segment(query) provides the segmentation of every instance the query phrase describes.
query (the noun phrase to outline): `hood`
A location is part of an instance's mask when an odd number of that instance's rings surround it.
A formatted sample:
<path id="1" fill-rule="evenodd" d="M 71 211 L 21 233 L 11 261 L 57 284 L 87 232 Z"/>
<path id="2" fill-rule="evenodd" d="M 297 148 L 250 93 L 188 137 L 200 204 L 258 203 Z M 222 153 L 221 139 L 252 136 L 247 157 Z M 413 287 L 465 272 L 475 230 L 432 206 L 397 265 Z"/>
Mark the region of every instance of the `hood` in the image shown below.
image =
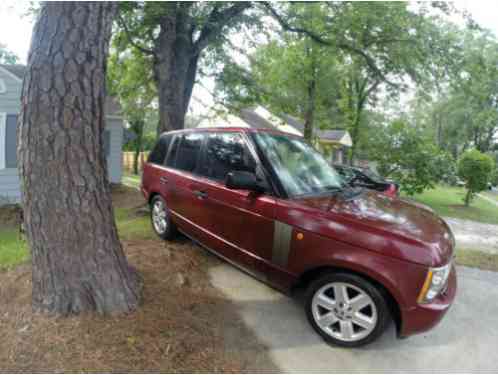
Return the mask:
<path id="1" fill-rule="evenodd" d="M 428 207 L 402 199 L 390 197 L 373 191 L 366 191 L 353 199 L 346 200 L 336 195 L 332 196 L 308 197 L 297 200 L 298 204 L 314 210 L 327 222 L 326 229 L 321 225 L 322 235 L 332 236 L 336 239 L 402 259 L 430 266 L 439 266 L 445 264 L 451 259 L 453 252 L 454 239 L 448 225 Z"/>

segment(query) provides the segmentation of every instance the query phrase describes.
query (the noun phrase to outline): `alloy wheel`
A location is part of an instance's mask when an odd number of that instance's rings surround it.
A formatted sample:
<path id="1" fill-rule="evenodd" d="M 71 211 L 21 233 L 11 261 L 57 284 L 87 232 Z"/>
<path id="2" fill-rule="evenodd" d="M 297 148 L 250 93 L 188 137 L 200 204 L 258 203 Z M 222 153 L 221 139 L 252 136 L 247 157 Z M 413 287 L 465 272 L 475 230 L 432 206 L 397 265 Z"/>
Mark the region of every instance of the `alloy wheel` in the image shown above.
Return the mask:
<path id="1" fill-rule="evenodd" d="M 167 219 L 167 215 L 164 203 L 159 199 L 154 202 L 152 209 L 152 219 L 154 227 L 157 233 L 162 234 L 166 232 L 168 224 Z"/>
<path id="2" fill-rule="evenodd" d="M 311 306 L 313 318 L 320 329 L 328 335 L 338 340 L 348 342 L 353 342 L 361 340 L 373 332 L 377 324 L 378 320 L 377 308 L 373 300 L 365 291 L 358 287 L 349 283 L 341 282 L 333 282 L 325 285 L 316 291 L 313 297 Z"/>

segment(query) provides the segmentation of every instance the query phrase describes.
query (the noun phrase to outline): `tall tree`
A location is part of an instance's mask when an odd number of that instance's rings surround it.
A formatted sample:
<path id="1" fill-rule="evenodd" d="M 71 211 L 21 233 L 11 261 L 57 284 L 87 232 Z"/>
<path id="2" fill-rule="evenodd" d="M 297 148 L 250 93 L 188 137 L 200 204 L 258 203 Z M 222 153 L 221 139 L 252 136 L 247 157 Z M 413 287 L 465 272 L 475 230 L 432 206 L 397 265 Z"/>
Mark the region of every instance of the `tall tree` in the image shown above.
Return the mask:
<path id="1" fill-rule="evenodd" d="M 102 313 L 126 312 L 135 309 L 140 302 L 141 282 L 139 275 L 128 264 L 121 245 L 114 220 L 103 145 L 106 60 L 112 23 L 116 8 L 115 3 L 97 2 L 80 3 L 76 2 L 59 3 L 47 2 L 42 6 L 33 33 L 22 97 L 22 104 L 18 137 L 19 168 L 23 184 L 23 203 L 27 236 L 32 255 L 33 307 L 36 311 L 64 315 L 92 310 Z"/>
<path id="2" fill-rule="evenodd" d="M 279 75 L 273 90 L 269 84 L 265 86 L 269 91 L 265 96 L 289 97 L 291 93 L 281 91 L 291 87 L 284 87 L 287 81 L 302 83 L 301 100 L 291 112 L 301 112 L 306 124 L 305 133 L 310 136 L 315 117 L 321 117 L 320 108 L 317 104 L 317 85 L 328 81 L 329 87 L 336 90 L 336 95 L 329 93 L 330 99 L 335 98 L 336 102 L 331 104 L 334 113 L 343 112 L 340 123 L 336 122 L 337 118 L 329 118 L 329 125 L 349 128 L 353 141 L 350 159 L 354 158 L 360 137 L 361 124 L 365 121 L 363 114 L 369 105 L 375 105 L 378 93 L 382 91 L 392 99 L 408 88 L 407 80 L 427 85 L 441 78 L 450 64 L 455 48 L 454 34 L 443 29 L 441 18 L 430 14 L 424 5 L 415 10 L 405 3 L 320 2 L 311 4 L 293 3 L 266 3 L 262 5 L 278 22 L 284 30 L 295 37 L 278 37 L 263 49 L 274 49 L 278 45 L 279 53 L 268 54 L 256 53 L 251 60 L 251 72 L 257 71 L 261 65 L 266 66 L 274 65 L 278 68 L 266 69 Z M 336 83 L 331 82 L 324 73 L 327 69 L 317 69 L 325 61 L 336 63 L 331 69 L 340 72 L 335 78 Z M 243 94 L 248 92 L 244 85 L 229 87 L 233 82 L 234 74 L 228 74 L 222 88 L 232 92 L 237 89 Z M 297 47 L 306 52 L 296 56 L 283 52 Z M 252 83 L 245 71 L 243 82 Z M 230 73 L 235 69 L 228 64 L 225 69 Z M 300 69 L 295 69 L 294 62 L 300 60 Z"/>
<path id="3" fill-rule="evenodd" d="M 185 117 L 190 101 L 198 70 L 199 61 L 204 50 L 209 46 L 218 43 L 221 35 L 231 29 L 238 27 L 247 20 L 244 13 L 251 6 L 251 2 L 125 2 L 120 5 L 121 10 L 118 24 L 120 28 L 120 33 L 125 35 L 132 47 L 151 58 L 153 62 L 154 77 L 157 87 L 159 99 L 159 119 L 158 133 L 174 129 L 180 129 L 184 127 Z"/>

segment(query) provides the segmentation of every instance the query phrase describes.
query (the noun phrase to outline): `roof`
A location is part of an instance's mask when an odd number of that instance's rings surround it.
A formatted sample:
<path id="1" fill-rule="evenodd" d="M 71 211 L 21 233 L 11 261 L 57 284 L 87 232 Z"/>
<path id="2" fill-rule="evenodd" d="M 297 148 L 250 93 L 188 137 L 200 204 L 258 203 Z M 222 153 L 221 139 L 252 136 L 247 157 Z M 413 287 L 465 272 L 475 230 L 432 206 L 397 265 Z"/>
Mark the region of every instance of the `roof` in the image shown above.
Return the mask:
<path id="1" fill-rule="evenodd" d="M 121 116 L 121 107 L 117 99 L 113 97 L 107 97 L 105 105 L 105 111 L 107 116 Z M 13 75 L 18 79 L 23 80 L 26 69 L 26 65 L 6 64 L 0 64 L 0 68 L 4 69 Z"/>
<path id="2" fill-rule="evenodd" d="M 347 131 L 343 129 L 334 129 L 332 130 L 320 130 L 318 133 L 320 138 L 331 140 L 340 141 L 347 133 Z"/>
<path id="3" fill-rule="evenodd" d="M 262 129 L 273 129 L 274 127 L 272 123 L 256 112 L 256 108 L 251 107 L 249 108 L 245 108 L 240 111 L 240 117 L 253 128 Z"/>

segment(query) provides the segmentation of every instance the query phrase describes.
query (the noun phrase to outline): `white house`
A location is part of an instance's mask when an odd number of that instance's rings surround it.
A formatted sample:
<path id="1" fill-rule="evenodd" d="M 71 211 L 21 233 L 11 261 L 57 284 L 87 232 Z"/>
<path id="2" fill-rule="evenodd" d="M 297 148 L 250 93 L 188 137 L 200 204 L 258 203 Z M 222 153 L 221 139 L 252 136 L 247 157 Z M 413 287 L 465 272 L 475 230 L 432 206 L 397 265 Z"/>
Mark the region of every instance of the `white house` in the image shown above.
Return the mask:
<path id="1" fill-rule="evenodd" d="M 0 65 L 0 203 L 15 203 L 20 201 L 21 193 L 20 179 L 18 174 L 16 150 L 17 146 L 17 120 L 20 109 L 20 102 L 23 78 L 26 66 L 18 65 Z M 104 135 L 104 139 L 108 164 L 109 180 L 113 183 L 120 183 L 122 175 L 123 120 L 120 114 L 120 105 L 110 98 L 106 104 L 106 129 Z"/>

